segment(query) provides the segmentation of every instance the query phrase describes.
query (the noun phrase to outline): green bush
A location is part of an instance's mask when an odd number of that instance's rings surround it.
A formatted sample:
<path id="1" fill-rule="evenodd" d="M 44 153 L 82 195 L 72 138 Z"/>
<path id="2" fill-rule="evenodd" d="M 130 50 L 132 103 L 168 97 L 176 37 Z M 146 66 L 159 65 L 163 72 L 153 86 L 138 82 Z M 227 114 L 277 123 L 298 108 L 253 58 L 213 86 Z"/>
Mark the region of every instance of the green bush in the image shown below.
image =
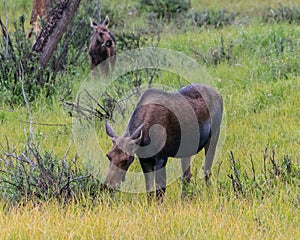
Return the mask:
<path id="1" fill-rule="evenodd" d="M 209 26 L 217 28 L 226 26 L 232 24 L 235 20 L 238 15 L 238 13 L 231 13 L 226 10 L 219 10 L 205 9 L 207 10 L 198 11 L 189 13 L 188 17 L 192 20 L 192 24 L 193 24 L 198 27 L 207 26 Z"/>
<path id="2" fill-rule="evenodd" d="M 291 24 L 294 23 L 300 23 L 300 9 L 298 8 L 294 8 L 285 6 L 281 6 L 277 8 L 269 8 L 264 12 L 263 17 L 264 22 L 268 23 L 273 22 L 287 22 Z"/>
<path id="3" fill-rule="evenodd" d="M 43 151 L 37 147 L 27 144 L 23 151 L 18 153 L 14 150 L 7 149 L 0 154 L 0 197 L 5 200 L 13 203 L 17 203 L 21 201 L 25 202 L 30 200 L 35 201 L 46 201 L 50 199 L 55 199 L 65 201 L 73 199 L 79 199 L 83 196 L 96 196 L 101 187 L 100 182 L 96 179 L 81 166 L 77 158 L 71 159 L 63 159 L 52 154 L 54 153 L 47 151 Z"/>
<path id="4" fill-rule="evenodd" d="M 211 48 L 205 53 L 201 52 L 196 49 L 192 49 L 193 52 L 199 60 L 205 64 L 217 65 L 223 62 L 226 62 L 232 64 L 234 63 L 236 57 L 233 53 L 233 48 L 234 46 L 232 41 L 227 42 L 229 43 L 224 43 L 224 39 L 222 35 L 220 39 L 220 44 L 216 46 Z"/>
<path id="5" fill-rule="evenodd" d="M 11 103 L 19 103 L 19 99 L 22 94 L 20 78 L 26 78 L 26 91 L 31 92 L 28 97 L 30 101 L 34 95 L 37 88 L 33 89 L 32 86 L 37 84 L 36 78 L 31 78 L 26 74 L 33 71 L 37 66 L 35 61 L 36 57 L 31 51 L 30 43 L 27 38 L 24 28 L 24 24 L 25 20 L 23 16 L 14 25 L 15 30 L 13 34 L 9 34 L 6 28 L 0 18 L 0 25 L 3 35 L 0 44 L 1 49 L 0 50 L 0 80 L 1 98 L 4 98 L 5 101 Z"/>
<path id="6" fill-rule="evenodd" d="M 142 10 L 148 13 L 152 13 L 151 12 L 156 14 L 158 18 L 170 19 L 178 15 L 178 14 L 187 12 L 190 9 L 191 5 L 190 0 L 140 0 L 139 7 Z"/>

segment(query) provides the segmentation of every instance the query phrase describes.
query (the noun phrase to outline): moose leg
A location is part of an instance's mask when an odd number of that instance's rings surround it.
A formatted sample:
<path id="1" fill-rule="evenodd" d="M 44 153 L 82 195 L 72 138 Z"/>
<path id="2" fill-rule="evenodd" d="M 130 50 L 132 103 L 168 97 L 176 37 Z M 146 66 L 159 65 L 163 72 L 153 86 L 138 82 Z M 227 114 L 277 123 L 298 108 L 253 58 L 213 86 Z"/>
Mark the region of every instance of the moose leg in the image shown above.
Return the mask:
<path id="1" fill-rule="evenodd" d="M 187 158 L 183 158 L 181 159 L 182 173 L 182 193 L 181 197 L 184 198 L 186 197 L 187 193 L 187 189 L 188 185 L 190 182 L 192 175 L 190 169 L 191 156 Z"/>
<path id="2" fill-rule="evenodd" d="M 205 147 L 205 162 L 203 168 L 204 173 L 206 182 L 209 186 L 209 179 L 211 175 L 211 169 L 213 161 L 215 154 L 217 144 L 219 136 L 219 127 L 214 134 L 211 137 Z"/>
<path id="3" fill-rule="evenodd" d="M 140 160 L 140 163 L 144 174 L 146 186 L 146 190 L 148 195 L 148 200 L 152 200 L 154 193 L 154 166 L 155 162 L 152 160 Z"/>
<path id="4" fill-rule="evenodd" d="M 155 167 L 155 173 L 156 191 L 156 197 L 158 201 L 163 202 L 163 200 L 166 188 L 166 167 L 165 169 L 166 164 L 166 160 L 162 159 L 160 159 L 156 162 Z"/>

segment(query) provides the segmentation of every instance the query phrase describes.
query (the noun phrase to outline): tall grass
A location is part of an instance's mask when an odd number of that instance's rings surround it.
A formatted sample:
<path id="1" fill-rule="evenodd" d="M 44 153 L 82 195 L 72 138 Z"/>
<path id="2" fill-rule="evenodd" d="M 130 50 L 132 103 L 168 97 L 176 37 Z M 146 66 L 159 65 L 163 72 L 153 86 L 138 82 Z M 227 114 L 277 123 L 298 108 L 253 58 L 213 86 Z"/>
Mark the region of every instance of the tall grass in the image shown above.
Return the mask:
<path id="1" fill-rule="evenodd" d="M 238 201 L 234 199 L 227 200 L 213 195 L 204 199 L 196 199 L 189 202 L 183 202 L 175 200 L 168 201 L 163 205 L 147 205 L 140 199 L 135 197 L 132 202 L 124 201 L 117 203 L 113 202 L 103 203 L 93 208 L 79 206 L 75 204 L 70 204 L 64 207 L 56 203 L 49 202 L 42 205 L 13 208 L 5 211 L 1 211 L 0 216 L 1 235 L 3 238 L 20 239 L 62 238 L 109 239 L 113 238 L 118 239 L 176 239 L 180 238 L 189 239 L 298 239 L 300 235 L 297 227 L 299 223 L 299 208 L 286 204 L 286 198 L 290 191 L 281 191 L 276 198 L 266 200 L 262 203 L 258 202 Z"/>

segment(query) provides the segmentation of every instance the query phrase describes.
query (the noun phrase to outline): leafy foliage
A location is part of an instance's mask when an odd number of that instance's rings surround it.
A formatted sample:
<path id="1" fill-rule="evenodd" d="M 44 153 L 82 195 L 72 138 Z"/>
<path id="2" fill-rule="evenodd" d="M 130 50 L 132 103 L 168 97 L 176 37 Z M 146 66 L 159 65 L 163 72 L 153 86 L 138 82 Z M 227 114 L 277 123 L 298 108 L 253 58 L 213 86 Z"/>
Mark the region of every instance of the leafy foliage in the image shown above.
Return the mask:
<path id="1" fill-rule="evenodd" d="M 4 23 L 0 20 L 0 25 L 2 32 L 2 38 L 0 44 L 1 48 L 0 57 L 1 58 L 0 65 L 0 87 L 2 90 L 0 98 L 4 99 L 4 95 L 6 101 L 10 103 L 20 103 L 21 91 L 21 87 L 20 78 L 25 72 L 28 79 L 25 86 L 27 86 L 26 90 L 29 94 L 29 100 L 33 100 L 35 93 L 40 90 L 41 85 L 39 85 L 37 80 L 34 76 L 34 74 L 30 74 L 36 67 L 36 57 L 31 51 L 30 42 L 27 40 L 26 35 L 24 28 L 24 23 L 25 21 L 24 17 L 21 17 L 18 22 L 14 24 L 15 30 L 13 34 L 9 34 Z M 32 78 L 28 77 L 32 76 Z"/>
<path id="2" fill-rule="evenodd" d="M 171 19 L 178 15 L 178 14 L 187 12 L 190 9 L 191 5 L 190 0 L 140 0 L 140 9 L 141 9 L 148 13 L 152 13 L 156 14 L 158 18 Z"/>
<path id="3" fill-rule="evenodd" d="M 234 23 L 235 20 L 238 15 L 238 13 L 231 13 L 226 10 L 220 10 L 207 9 L 200 11 L 196 11 L 189 13 L 188 18 L 192 19 L 192 24 L 199 27 L 206 27 L 211 26 L 209 27 L 219 28 L 227 26 L 225 25 L 230 25 Z"/>
<path id="4" fill-rule="evenodd" d="M 287 22 L 291 24 L 294 23 L 299 23 L 300 21 L 300 9 L 295 7 L 290 7 L 281 5 L 281 6 L 277 8 L 273 8 L 271 7 L 266 10 L 263 16 L 263 20 L 268 23 L 273 22 L 278 22 L 276 23 L 283 22 Z"/>
<path id="5" fill-rule="evenodd" d="M 221 36 L 219 45 L 211 48 L 210 50 L 205 53 L 195 50 L 197 49 L 192 49 L 193 52 L 199 60 L 205 64 L 208 64 L 217 65 L 223 62 L 231 63 L 232 64 L 234 62 L 235 58 L 233 51 L 234 46 L 232 41 L 228 42 L 229 43 L 224 43 L 224 39 L 223 36 Z"/>

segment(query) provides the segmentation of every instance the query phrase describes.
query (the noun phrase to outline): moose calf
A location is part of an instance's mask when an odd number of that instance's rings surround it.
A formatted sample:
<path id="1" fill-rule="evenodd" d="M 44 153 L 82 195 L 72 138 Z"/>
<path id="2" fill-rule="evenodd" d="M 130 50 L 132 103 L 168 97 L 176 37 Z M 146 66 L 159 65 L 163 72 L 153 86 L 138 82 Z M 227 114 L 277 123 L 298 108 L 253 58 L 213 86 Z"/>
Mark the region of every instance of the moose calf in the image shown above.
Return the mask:
<path id="1" fill-rule="evenodd" d="M 114 67 L 116 59 L 116 41 L 114 35 L 110 32 L 108 28 L 109 22 L 109 18 L 110 17 L 106 16 L 103 22 L 99 25 L 91 19 L 90 20 L 90 24 L 94 31 L 89 47 L 89 51 L 91 66 L 91 70 L 95 69 L 97 65 L 101 64 L 101 69 L 103 74 L 107 74 L 109 70 L 109 66 L 111 62 L 112 67 Z"/>

